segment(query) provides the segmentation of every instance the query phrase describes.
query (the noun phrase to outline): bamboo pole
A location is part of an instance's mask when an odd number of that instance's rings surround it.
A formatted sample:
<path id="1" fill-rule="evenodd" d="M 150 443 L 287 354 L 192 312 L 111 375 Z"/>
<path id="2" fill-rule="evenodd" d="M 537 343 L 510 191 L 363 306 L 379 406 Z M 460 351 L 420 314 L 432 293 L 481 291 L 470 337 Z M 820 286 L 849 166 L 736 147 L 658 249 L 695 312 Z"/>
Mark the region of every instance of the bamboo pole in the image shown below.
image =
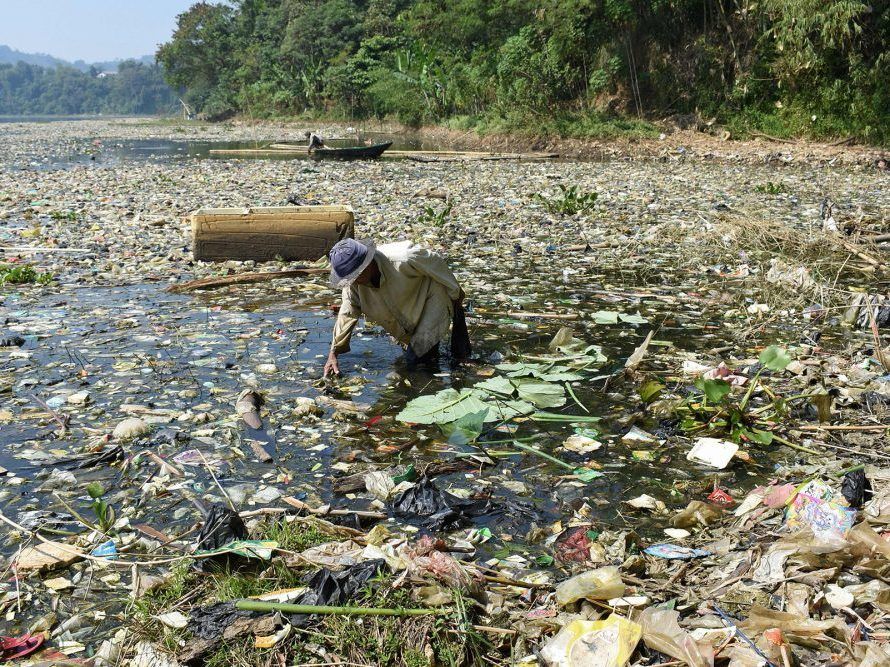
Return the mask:
<path id="1" fill-rule="evenodd" d="M 398 617 L 409 616 L 440 615 L 445 610 L 439 609 L 408 609 L 338 606 L 309 605 L 285 603 L 280 603 L 250 600 L 240 600 L 235 603 L 235 607 L 240 610 L 264 612 L 273 612 L 278 611 L 291 614 L 349 615 L 364 616 L 394 616 Z"/>

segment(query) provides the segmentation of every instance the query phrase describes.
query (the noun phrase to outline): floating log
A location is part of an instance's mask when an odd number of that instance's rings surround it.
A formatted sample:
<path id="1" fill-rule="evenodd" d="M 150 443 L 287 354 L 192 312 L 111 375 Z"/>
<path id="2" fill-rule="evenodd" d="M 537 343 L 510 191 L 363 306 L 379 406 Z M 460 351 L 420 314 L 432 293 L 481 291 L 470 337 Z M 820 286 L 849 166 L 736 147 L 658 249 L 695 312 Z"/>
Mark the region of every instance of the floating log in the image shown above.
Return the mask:
<path id="1" fill-rule="evenodd" d="M 335 243 L 354 234 L 354 215 L 351 207 L 339 205 L 325 206 L 291 206 L 275 207 L 200 209 L 190 215 L 193 237 L 193 255 L 196 260 L 209 261 L 242 260 L 267 261 L 279 259 L 287 261 L 296 260 L 317 260 L 326 255 Z"/>

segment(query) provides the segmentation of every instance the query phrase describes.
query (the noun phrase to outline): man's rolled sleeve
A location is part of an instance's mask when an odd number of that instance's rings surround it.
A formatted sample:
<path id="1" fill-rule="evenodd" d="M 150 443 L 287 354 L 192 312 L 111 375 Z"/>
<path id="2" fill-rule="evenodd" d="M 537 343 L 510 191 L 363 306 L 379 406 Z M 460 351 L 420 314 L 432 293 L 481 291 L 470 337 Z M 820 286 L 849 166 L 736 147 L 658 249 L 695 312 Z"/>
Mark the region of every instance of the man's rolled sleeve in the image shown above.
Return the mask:
<path id="1" fill-rule="evenodd" d="M 343 289 L 342 301 L 333 331 L 332 352 L 337 355 L 351 351 L 350 342 L 353 331 L 361 315 L 361 309 L 358 302 L 358 296 L 352 287 Z"/>

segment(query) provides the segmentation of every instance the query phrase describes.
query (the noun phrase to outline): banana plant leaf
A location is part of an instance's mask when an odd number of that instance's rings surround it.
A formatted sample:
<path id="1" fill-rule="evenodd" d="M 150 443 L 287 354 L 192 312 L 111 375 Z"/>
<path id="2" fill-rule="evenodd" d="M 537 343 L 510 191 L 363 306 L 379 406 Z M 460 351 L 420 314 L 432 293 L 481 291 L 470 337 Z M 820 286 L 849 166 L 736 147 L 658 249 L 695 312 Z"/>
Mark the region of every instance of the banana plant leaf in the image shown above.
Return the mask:
<path id="1" fill-rule="evenodd" d="M 440 424 L 440 428 L 444 435 L 448 436 L 448 443 L 456 445 L 465 445 L 475 441 L 479 437 L 483 430 L 484 419 L 488 411 L 482 411 L 468 414 L 453 422 Z"/>
<path id="2" fill-rule="evenodd" d="M 248 558 L 253 558 L 263 560 L 270 560 L 274 551 L 280 544 L 276 541 L 252 540 L 234 540 L 216 549 L 208 550 L 199 550 L 195 551 L 195 555 L 200 556 L 210 556 L 231 553 Z"/>
<path id="3" fill-rule="evenodd" d="M 534 378 L 522 377 L 513 378 L 493 377 L 475 385 L 475 389 L 500 396 L 511 397 L 516 394 L 520 400 L 533 404 L 536 408 L 543 408 L 558 407 L 564 405 L 566 401 L 565 390 L 563 386 Z"/>
<path id="4" fill-rule="evenodd" d="M 483 421 L 488 422 L 505 420 L 521 414 L 528 414 L 535 409 L 531 403 L 519 400 L 488 400 L 492 395 L 483 391 L 471 389 L 458 390 L 449 388 L 432 395 L 421 396 L 410 401 L 396 417 L 400 422 L 418 424 L 440 424 L 453 422 L 473 413 L 484 413 Z"/>
<path id="5" fill-rule="evenodd" d="M 566 402 L 565 390 L 562 385 L 522 378 L 524 379 L 513 380 L 519 399 L 532 403 L 536 408 L 549 408 L 563 406 Z"/>
<path id="6" fill-rule="evenodd" d="M 519 363 L 499 364 L 496 368 L 506 373 L 508 377 L 517 377 L 532 376 L 548 382 L 556 382 L 577 381 L 583 379 L 582 375 L 565 366 L 536 363 L 518 362 Z"/>

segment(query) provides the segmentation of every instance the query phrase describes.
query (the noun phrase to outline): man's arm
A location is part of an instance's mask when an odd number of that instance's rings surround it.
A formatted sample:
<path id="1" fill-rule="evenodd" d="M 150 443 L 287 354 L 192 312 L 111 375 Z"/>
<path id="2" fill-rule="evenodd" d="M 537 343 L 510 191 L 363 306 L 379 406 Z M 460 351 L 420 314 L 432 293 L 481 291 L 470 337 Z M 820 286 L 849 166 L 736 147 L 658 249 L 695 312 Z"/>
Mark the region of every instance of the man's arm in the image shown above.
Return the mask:
<path id="1" fill-rule="evenodd" d="M 357 293 L 354 293 L 353 287 L 343 289 L 342 301 L 336 322 L 334 327 L 332 343 L 328 359 L 325 365 L 323 374 L 325 377 L 330 374 L 339 374 L 339 368 L 337 360 L 337 355 L 350 351 L 350 342 L 351 336 L 361 314 Z"/>

